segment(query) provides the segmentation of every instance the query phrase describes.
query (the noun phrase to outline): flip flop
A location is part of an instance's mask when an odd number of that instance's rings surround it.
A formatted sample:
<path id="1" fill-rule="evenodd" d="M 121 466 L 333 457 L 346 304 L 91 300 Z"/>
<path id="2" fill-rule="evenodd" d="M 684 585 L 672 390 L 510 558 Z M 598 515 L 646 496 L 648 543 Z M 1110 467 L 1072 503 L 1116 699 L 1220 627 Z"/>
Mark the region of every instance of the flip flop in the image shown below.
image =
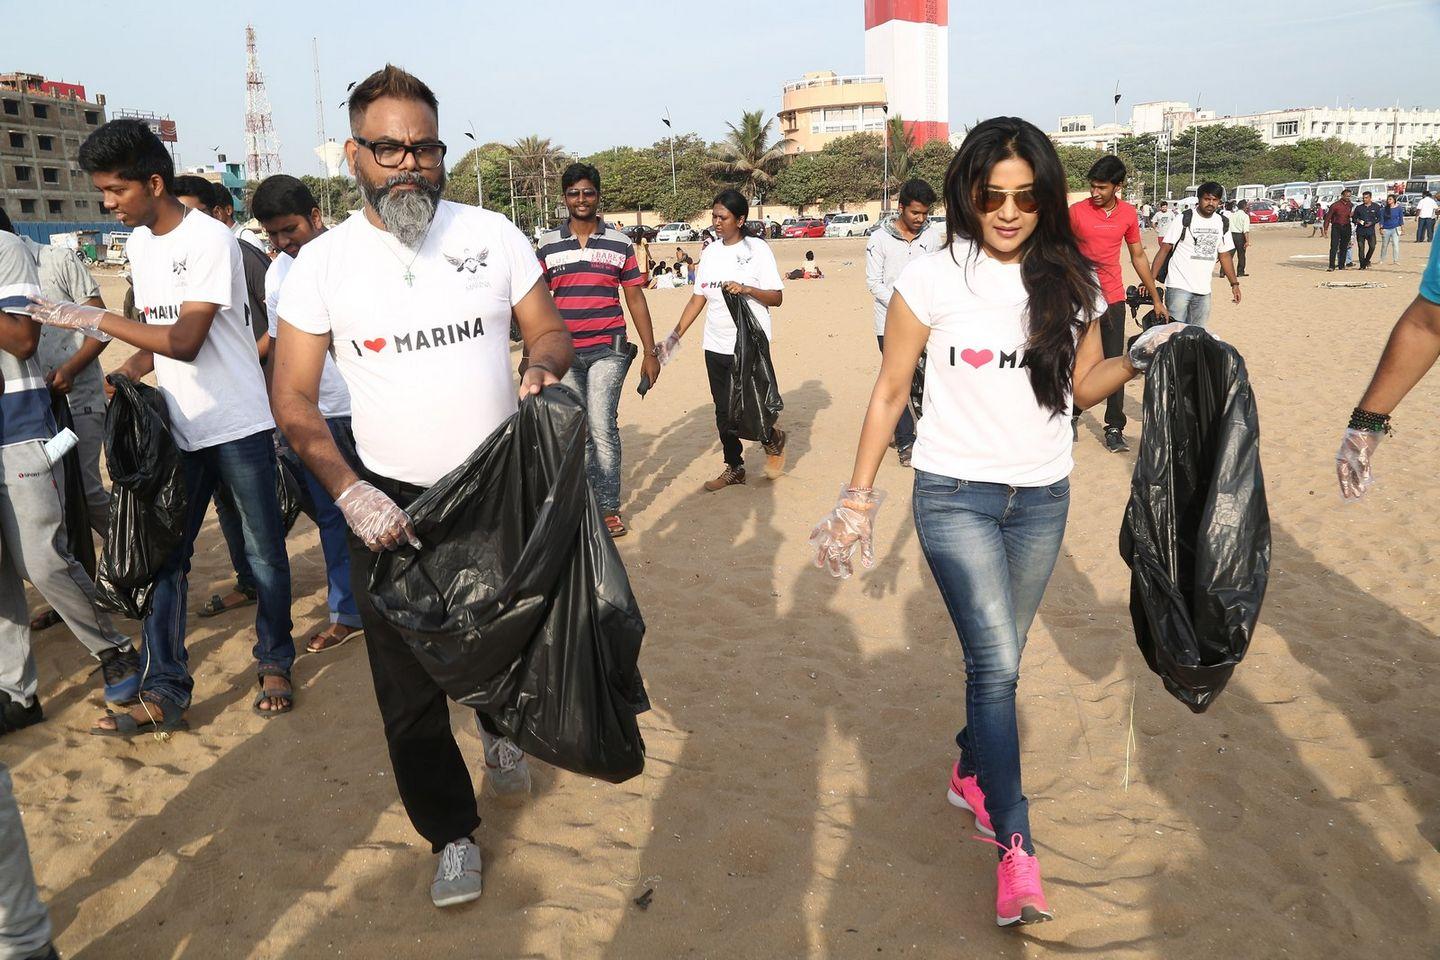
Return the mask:
<path id="1" fill-rule="evenodd" d="M 286 691 L 266 691 L 263 686 L 263 681 L 266 676 L 275 676 L 284 677 L 289 683 L 290 679 L 289 674 L 276 670 L 258 673 L 259 689 L 252 703 L 252 712 L 268 720 L 287 714 L 294 709 L 294 697 L 293 682 L 291 689 Z M 279 710 L 271 710 L 261 709 L 260 704 L 266 700 L 284 700 L 284 707 Z"/>
<path id="2" fill-rule="evenodd" d="M 116 723 L 116 729 L 91 728 L 90 734 L 96 736 L 118 738 L 129 740 L 145 734 L 159 734 L 189 730 L 189 724 L 183 715 L 185 710 L 178 705 L 163 699 L 151 698 L 143 701 L 158 710 L 160 715 L 159 719 L 150 718 L 145 721 L 137 721 L 129 712 L 117 713 L 107 710 L 107 715 L 113 717 Z"/>
<path id="3" fill-rule="evenodd" d="M 619 514 L 612 514 L 604 517 L 604 522 L 609 533 L 613 540 L 626 536 L 628 530 Z"/>
<path id="4" fill-rule="evenodd" d="M 245 599 L 227 606 L 222 596 L 218 594 L 213 595 L 207 603 L 197 610 L 197 615 L 202 618 L 209 618 L 231 610 L 238 609 L 253 604 L 257 602 L 257 593 L 253 590 L 247 591 L 237 590 Z"/>
<path id="5" fill-rule="evenodd" d="M 318 647 L 314 646 L 316 640 L 322 638 L 333 638 L 329 631 L 338 624 L 332 624 L 325 629 L 317 631 L 308 638 L 306 652 L 311 654 L 327 652 L 345 644 L 349 641 L 364 634 L 364 628 L 351 628 L 347 634 L 337 640 Z"/>

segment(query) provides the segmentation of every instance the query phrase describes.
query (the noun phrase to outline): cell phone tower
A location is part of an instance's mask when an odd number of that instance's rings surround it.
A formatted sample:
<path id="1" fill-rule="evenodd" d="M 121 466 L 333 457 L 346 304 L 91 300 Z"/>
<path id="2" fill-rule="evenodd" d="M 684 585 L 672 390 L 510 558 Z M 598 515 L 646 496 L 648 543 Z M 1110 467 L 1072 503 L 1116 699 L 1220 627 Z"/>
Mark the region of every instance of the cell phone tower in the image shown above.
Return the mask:
<path id="1" fill-rule="evenodd" d="M 247 155 L 246 170 L 247 179 L 258 180 L 281 171 L 278 139 L 274 131 L 264 78 L 259 66 L 253 25 L 247 24 L 245 31 L 247 56 L 246 77 L 246 111 L 245 120 Z"/>

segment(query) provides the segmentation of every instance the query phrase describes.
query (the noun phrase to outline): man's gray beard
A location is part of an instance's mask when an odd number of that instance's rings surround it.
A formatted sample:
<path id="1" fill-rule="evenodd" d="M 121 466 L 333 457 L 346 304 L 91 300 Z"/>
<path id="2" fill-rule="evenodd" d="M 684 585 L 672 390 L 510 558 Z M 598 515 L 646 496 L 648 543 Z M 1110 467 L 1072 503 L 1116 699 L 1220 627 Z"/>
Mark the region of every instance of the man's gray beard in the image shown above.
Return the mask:
<path id="1" fill-rule="evenodd" d="M 443 175 L 439 184 L 434 184 L 417 172 L 402 172 L 391 176 L 376 186 L 360 180 L 365 198 L 390 233 L 403 245 L 412 249 L 418 249 L 427 233 L 436 211 L 445 183 Z M 398 184 L 414 184 L 418 190 L 392 190 Z"/>

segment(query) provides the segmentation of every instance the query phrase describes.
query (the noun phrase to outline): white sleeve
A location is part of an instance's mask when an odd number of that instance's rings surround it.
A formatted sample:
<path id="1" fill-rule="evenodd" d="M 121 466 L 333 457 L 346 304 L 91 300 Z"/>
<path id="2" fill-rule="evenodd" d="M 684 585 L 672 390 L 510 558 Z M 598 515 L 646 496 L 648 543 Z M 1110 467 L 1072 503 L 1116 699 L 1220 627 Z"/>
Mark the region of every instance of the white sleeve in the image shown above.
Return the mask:
<path id="1" fill-rule="evenodd" d="M 1233 252 L 1235 249 L 1233 234 L 1229 231 L 1222 230 L 1218 248 L 1218 253 Z"/>
<path id="2" fill-rule="evenodd" d="M 41 297 L 37 265 L 23 242 L 17 237 L 0 234 L 0 311 L 28 316 L 31 308 L 28 300 Z"/>
<path id="3" fill-rule="evenodd" d="M 932 325 L 930 302 L 930 286 L 931 280 L 930 255 L 912 261 L 902 270 L 893 287 L 894 292 L 899 294 L 920 322 L 928 327 Z"/>
<path id="4" fill-rule="evenodd" d="M 280 289 L 279 262 L 278 257 L 266 272 L 265 279 L 265 304 L 268 321 L 267 332 L 272 339 L 278 335 L 278 308 Z"/>
<path id="5" fill-rule="evenodd" d="M 278 318 L 283 318 L 286 323 L 304 332 L 319 336 L 332 333 L 332 324 L 325 298 L 321 287 L 320 252 L 302 250 L 291 267 L 280 290 L 277 304 Z"/>
<path id="6" fill-rule="evenodd" d="M 499 217 L 501 223 L 499 228 L 503 247 L 501 254 L 505 259 L 506 276 L 509 286 L 509 298 L 512 306 L 519 303 L 542 277 L 542 269 L 533 247 L 523 233 L 505 218 Z"/>
<path id="7" fill-rule="evenodd" d="M 1178 244 L 1183 224 L 1183 216 L 1174 215 L 1167 225 L 1165 232 L 1162 238 L 1162 242 L 1173 246 Z"/>
<path id="8" fill-rule="evenodd" d="M 866 249 L 866 269 L 865 278 L 867 288 L 877 302 L 888 305 L 892 293 L 885 286 L 883 280 L 884 257 L 880 229 L 870 236 Z"/>
<path id="9" fill-rule="evenodd" d="M 757 240 L 753 242 L 758 248 L 756 255 L 761 260 L 757 265 L 757 285 L 759 289 L 768 290 L 783 290 L 783 284 L 773 252 L 768 245 L 762 241 Z M 748 239 L 744 242 L 751 243 Z"/>
<path id="10" fill-rule="evenodd" d="M 233 271 L 241 266 L 235 262 L 241 255 L 235 239 L 227 234 L 207 230 L 197 233 L 197 239 L 188 245 L 184 271 L 180 284 L 182 301 L 211 303 L 221 307 L 240 306 L 231 303 Z"/>

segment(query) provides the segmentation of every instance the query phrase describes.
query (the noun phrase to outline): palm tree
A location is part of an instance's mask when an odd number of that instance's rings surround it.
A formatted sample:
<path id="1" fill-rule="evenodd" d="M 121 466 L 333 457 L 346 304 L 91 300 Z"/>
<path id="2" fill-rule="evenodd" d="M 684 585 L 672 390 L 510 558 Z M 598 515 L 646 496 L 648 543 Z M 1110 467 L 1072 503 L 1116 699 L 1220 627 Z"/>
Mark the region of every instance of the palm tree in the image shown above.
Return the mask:
<path id="1" fill-rule="evenodd" d="M 516 198 L 532 197 L 537 205 L 539 217 L 548 223 L 549 182 L 557 180 L 563 167 L 571 154 L 547 137 L 528 135 L 517 139 L 506 148 L 514 167 Z"/>
<path id="2" fill-rule="evenodd" d="M 776 175 L 786 162 L 786 151 L 793 143 L 786 137 L 773 143 L 769 142 L 774 119 L 764 120 L 762 109 L 751 112 L 743 112 L 740 125 L 728 124 L 729 132 L 716 149 L 717 159 L 705 165 L 706 171 L 723 179 L 738 184 L 748 197 L 757 198 L 758 216 L 763 219 L 763 192 L 773 184 Z"/>
<path id="3" fill-rule="evenodd" d="M 897 115 L 889 117 L 886 126 L 886 133 L 889 139 L 889 170 L 890 182 L 886 184 L 886 192 L 893 194 L 893 184 L 902 184 L 910 178 L 914 159 L 915 145 L 913 132 L 907 129 L 901 116 Z"/>

